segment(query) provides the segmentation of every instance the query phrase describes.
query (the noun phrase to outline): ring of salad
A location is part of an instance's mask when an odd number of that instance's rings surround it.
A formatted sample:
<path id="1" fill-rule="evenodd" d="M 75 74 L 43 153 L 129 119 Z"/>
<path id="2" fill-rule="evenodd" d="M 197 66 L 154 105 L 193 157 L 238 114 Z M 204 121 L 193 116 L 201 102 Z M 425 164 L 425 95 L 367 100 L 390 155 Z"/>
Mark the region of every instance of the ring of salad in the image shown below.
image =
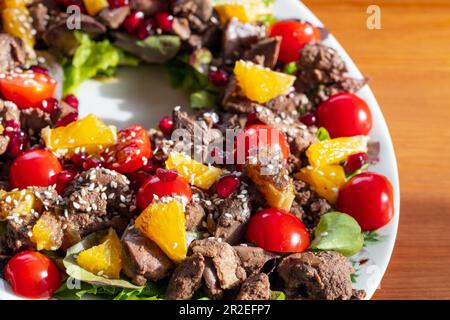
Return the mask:
<path id="1" fill-rule="evenodd" d="M 261 0 L 4 0 L 1 5 L 0 60 L 0 272 L 15 294 L 28 298 L 80 299 L 95 295 L 107 299 L 164 299 L 311 300 L 364 299 L 366 292 L 352 288 L 355 269 L 350 259 L 376 236 L 375 231 L 389 223 L 394 214 L 393 188 L 387 178 L 369 170 L 379 159 L 379 143 L 370 139 L 373 122 L 369 105 L 356 95 L 368 80 L 349 77 L 344 61 L 334 49 L 323 44 L 327 31 L 304 20 L 277 20 L 271 15 L 273 1 Z M 189 94 L 192 113 L 175 106 L 153 129 L 139 124 L 116 129 L 93 114 L 79 118 L 78 88 L 86 79 L 112 77 L 119 66 L 139 66 L 150 62 L 164 65 L 172 86 Z"/>

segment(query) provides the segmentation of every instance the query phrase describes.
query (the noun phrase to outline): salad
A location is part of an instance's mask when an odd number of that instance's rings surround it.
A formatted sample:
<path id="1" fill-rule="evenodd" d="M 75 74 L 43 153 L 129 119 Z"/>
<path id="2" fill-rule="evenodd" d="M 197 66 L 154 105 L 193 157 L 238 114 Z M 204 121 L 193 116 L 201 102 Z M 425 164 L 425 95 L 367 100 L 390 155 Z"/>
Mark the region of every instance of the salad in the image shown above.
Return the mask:
<path id="1" fill-rule="evenodd" d="M 28 298 L 80 299 L 95 296 L 110 299 L 227 299 L 248 300 L 319 299 L 336 300 L 363 299 L 366 292 L 352 288 L 355 269 L 350 260 L 374 236 L 374 231 L 389 223 L 394 215 L 392 186 L 385 176 L 370 172 L 370 166 L 378 161 L 379 143 L 370 139 L 373 118 L 367 103 L 356 95 L 368 80 L 351 78 L 338 52 L 322 43 L 328 32 L 306 21 L 291 20 L 277 21 L 271 14 L 272 1 L 154 0 L 4 0 L 1 5 L 0 64 L 0 272 L 15 294 Z M 175 105 L 154 129 L 138 124 L 118 129 L 92 114 L 79 118 L 78 87 L 86 79 L 113 77 L 119 66 L 138 66 L 145 63 L 163 64 L 172 86 L 189 94 L 192 113 Z"/>

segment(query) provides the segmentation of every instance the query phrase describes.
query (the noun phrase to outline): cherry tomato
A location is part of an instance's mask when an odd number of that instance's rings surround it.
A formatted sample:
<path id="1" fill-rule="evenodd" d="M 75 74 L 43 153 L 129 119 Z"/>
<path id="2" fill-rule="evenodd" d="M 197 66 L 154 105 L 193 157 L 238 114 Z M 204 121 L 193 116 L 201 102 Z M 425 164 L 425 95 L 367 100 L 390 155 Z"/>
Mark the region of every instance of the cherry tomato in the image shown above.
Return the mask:
<path id="1" fill-rule="evenodd" d="M 244 154 L 245 160 L 250 156 L 250 150 L 259 147 L 266 147 L 272 150 L 281 150 L 281 153 L 286 160 L 289 155 L 289 146 L 284 134 L 279 130 L 264 124 L 254 124 L 247 127 L 236 136 L 235 153 L 238 164 L 241 162 L 242 156 Z M 243 146 L 244 150 L 241 150 Z"/>
<path id="2" fill-rule="evenodd" d="M 142 127 L 138 125 L 134 125 L 118 131 L 118 143 L 114 149 L 112 156 L 107 156 L 108 162 L 108 167 L 121 173 L 129 173 L 137 171 L 145 165 L 152 153 L 150 140 L 147 131 Z"/>
<path id="3" fill-rule="evenodd" d="M 137 194 L 137 203 L 140 210 L 144 210 L 153 200 L 154 194 L 160 198 L 166 196 L 178 195 L 184 197 L 189 201 L 192 197 L 192 191 L 190 186 L 184 178 L 178 175 L 178 173 L 174 170 L 157 169 L 156 175 L 150 178 L 142 185 Z"/>
<path id="4" fill-rule="evenodd" d="M 53 262 L 47 257 L 39 252 L 31 251 L 23 251 L 12 257 L 6 265 L 4 269 L 4 276 L 10 285 L 14 293 L 27 298 L 49 298 L 59 288 L 61 281 L 61 276 L 59 271 Z"/>
<path id="5" fill-rule="evenodd" d="M 364 100 L 353 94 L 344 92 L 334 95 L 324 102 L 320 104 L 316 112 L 318 126 L 325 127 L 332 138 L 341 137 L 347 137 L 359 135 L 368 135 L 372 128 L 372 117 L 370 109 Z"/>
<path id="6" fill-rule="evenodd" d="M 393 189 L 391 183 L 384 176 L 374 173 L 367 172 L 356 175 L 351 179 L 340 189 L 336 205 L 337 210 L 350 215 L 357 220 L 363 231 L 368 231 L 377 229 L 387 224 L 393 218 L 394 212 L 394 208 Z"/>
<path id="7" fill-rule="evenodd" d="M 302 252 L 310 246 L 310 241 L 308 232 L 303 222 L 291 213 L 275 208 L 269 208 L 257 212 L 251 219 L 249 223 L 246 235 L 246 239 L 250 242 L 268 251 L 279 252 Z"/>
<path id="8" fill-rule="evenodd" d="M 299 60 L 301 50 L 306 44 L 319 42 L 321 38 L 319 29 L 308 23 L 291 20 L 286 20 L 273 23 L 269 28 L 268 32 L 270 37 L 281 36 L 282 38 L 278 60 L 285 64 Z"/>
<path id="9" fill-rule="evenodd" d="M 54 156 L 50 151 L 39 149 L 36 149 L 25 152 L 14 160 L 10 168 L 9 179 L 10 185 L 14 188 L 22 189 L 31 186 L 41 186 L 45 187 L 50 185 L 54 181 L 53 177 L 61 172 L 62 168 L 60 163 L 56 156 Z"/>
<path id="10" fill-rule="evenodd" d="M 35 72 L 31 70 L 28 70 L 21 73 L 17 73 L 13 71 L 5 73 L 5 76 L 0 78 L 0 92 L 5 99 L 14 102 L 20 109 L 35 108 L 39 108 L 44 100 L 52 98 L 55 92 L 58 83 L 52 78 L 46 74 Z"/>

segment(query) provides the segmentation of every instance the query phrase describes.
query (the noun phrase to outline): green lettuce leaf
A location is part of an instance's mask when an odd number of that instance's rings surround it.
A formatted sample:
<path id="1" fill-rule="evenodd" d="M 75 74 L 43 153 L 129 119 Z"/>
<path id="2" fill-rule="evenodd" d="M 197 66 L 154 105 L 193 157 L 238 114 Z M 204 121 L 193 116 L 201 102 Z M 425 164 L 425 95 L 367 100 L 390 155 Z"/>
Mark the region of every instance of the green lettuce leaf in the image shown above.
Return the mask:
<path id="1" fill-rule="evenodd" d="M 110 43 L 107 39 L 97 42 L 93 40 L 86 34 L 79 32 L 75 32 L 75 36 L 80 44 L 71 60 L 66 60 L 64 68 L 64 74 L 65 78 L 64 87 L 64 95 L 75 92 L 80 84 L 84 81 L 94 77 L 102 75 L 110 77 L 114 74 L 118 66 L 138 66 L 139 60 L 126 54 L 120 49 Z"/>
<path id="2" fill-rule="evenodd" d="M 180 49 L 181 45 L 181 41 L 179 37 L 174 35 L 159 35 L 148 37 L 144 40 L 136 42 L 137 47 L 141 49 L 138 51 L 142 54 L 142 58 L 146 61 L 150 62 L 161 63 L 166 61 L 176 56 Z M 136 50 L 136 53 L 139 57 L 140 55 Z"/>
<path id="3" fill-rule="evenodd" d="M 164 292 L 162 286 L 154 283 L 147 283 L 147 285 L 138 289 L 132 289 L 101 285 L 96 285 L 82 282 L 78 289 L 70 289 L 65 282 L 54 294 L 52 297 L 63 300 L 80 300 L 84 298 L 96 298 L 118 300 L 159 300 Z"/>
<path id="4" fill-rule="evenodd" d="M 319 223 L 314 232 L 315 237 L 311 245 L 311 249 L 327 250 L 331 250 L 339 252 L 346 256 L 351 256 L 360 251 L 364 243 L 364 238 L 359 225 L 355 219 L 349 215 L 338 212 L 329 212 L 321 217 Z"/>
<path id="5" fill-rule="evenodd" d="M 95 285 L 106 286 L 113 286 L 121 288 L 126 288 L 128 289 L 139 290 L 143 287 L 137 286 L 126 280 L 120 279 L 110 279 L 100 276 L 94 274 L 82 268 L 77 264 L 76 259 L 76 255 L 82 251 L 90 248 L 100 243 L 101 239 L 105 236 L 105 232 L 98 232 L 92 234 L 88 236 L 78 243 L 71 247 L 67 251 L 66 256 L 63 260 L 63 264 L 66 269 L 66 273 L 71 277 L 75 279 Z"/>
<path id="6" fill-rule="evenodd" d="M 189 56 L 185 55 L 169 61 L 165 64 L 165 68 L 169 76 L 170 83 L 173 88 L 182 90 L 190 95 L 191 107 L 195 109 L 204 108 L 204 107 L 211 108 L 215 107 L 219 94 L 220 90 L 210 83 L 206 74 L 201 72 L 189 63 Z"/>

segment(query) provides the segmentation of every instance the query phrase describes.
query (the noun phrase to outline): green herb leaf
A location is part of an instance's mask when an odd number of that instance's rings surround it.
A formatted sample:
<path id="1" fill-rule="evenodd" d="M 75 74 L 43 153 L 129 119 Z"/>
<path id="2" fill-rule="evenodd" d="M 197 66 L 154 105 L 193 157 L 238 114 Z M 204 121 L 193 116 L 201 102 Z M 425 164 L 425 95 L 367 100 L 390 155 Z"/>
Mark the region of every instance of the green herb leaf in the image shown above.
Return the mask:
<path id="1" fill-rule="evenodd" d="M 320 141 L 326 140 L 330 139 L 330 136 L 328 132 L 324 127 L 320 127 L 317 132 L 316 135 L 317 139 Z"/>
<path id="2" fill-rule="evenodd" d="M 364 238 L 361 232 L 361 228 L 354 218 L 346 214 L 338 212 L 329 212 L 321 217 L 319 223 L 314 232 L 315 237 L 310 248 L 322 250 L 331 250 L 339 252 L 346 256 L 352 256 L 361 250 L 364 242 Z"/>
<path id="3" fill-rule="evenodd" d="M 141 41 L 136 42 L 137 46 L 141 48 L 141 52 L 147 62 L 162 63 L 171 59 L 176 56 L 180 49 L 181 45 L 181 41 L 179 37 L 174 35 L 152 35 Z"/>
<path id="4" fill-rule="evenodd" d="M 292 75 L 296 74 L 297 70 L 298 70 L 297 63 L 295 62 L 291 62 L 287 64 L 286 64 L 283 69 L 283 72 L 287 74 Z"/>
<path id="5" fill-rule="evenodd" d="M 208 108 L 214 108 L 216 101 L 217 95 L 211 93 L 207 91 L 203 90 L 204 91 L 198 91 L 192 94 L 191 93 L 190 100 L 191 108 L 195 109 Z"/>
<path id="6" fill-rule="evenodd" d="M 165 64 L 166 71 L 167 70 L 172 87 L 183 90 L 190 95 L 191 107 L 197 109 L 205 107 L 210 108 L 215 106 L 220 90 L 211 84 L 207 76 L 192 66 L 189 62 L 189 56 L 184 55 Z"/>
<path id="7" fill-rule="evenodd" d="M 86 34 L 79 32 L 75 32 L 74 35 L 80 44 L 75 53 L 72 60 L 66 60 L 64 67 L 64 95 L 75 92 L 80 84 L 86 80 L 100 75 L 111 76 L 115 73 L 117 66 L 124 65 L 136 66 L 139 62 L 137 59 L 127 55 L 120 49 L 111 44 L 107 39 L 97 42 L 93 40 Z"/>
<path id="8" fill-rule="evenodd" d="M 286 300 L 286 296 L 285 296 L 284 292 L 280 291 L 272 291 L 271 296 L 271 300 Z"/>
<path id="9" fill-rule="evenodd" d="M 346 178 L 348 179 L 346 180 L 348 180 L 361 173 L 366 170 L 369 166 L 369 164 L 364 164 L 361 168 L 357 170 L 352 173 L 348 174 Z"/>
<path id="10" fill-rule="evenodd" d="M 381 242 L 386 240 L 386 236 L 382 236 L 378 234 L 376 230 L 372 231 L 369 231 L 363 232 L 364 242 L 364 246 L 367 246 L 368 244 Z"/>

